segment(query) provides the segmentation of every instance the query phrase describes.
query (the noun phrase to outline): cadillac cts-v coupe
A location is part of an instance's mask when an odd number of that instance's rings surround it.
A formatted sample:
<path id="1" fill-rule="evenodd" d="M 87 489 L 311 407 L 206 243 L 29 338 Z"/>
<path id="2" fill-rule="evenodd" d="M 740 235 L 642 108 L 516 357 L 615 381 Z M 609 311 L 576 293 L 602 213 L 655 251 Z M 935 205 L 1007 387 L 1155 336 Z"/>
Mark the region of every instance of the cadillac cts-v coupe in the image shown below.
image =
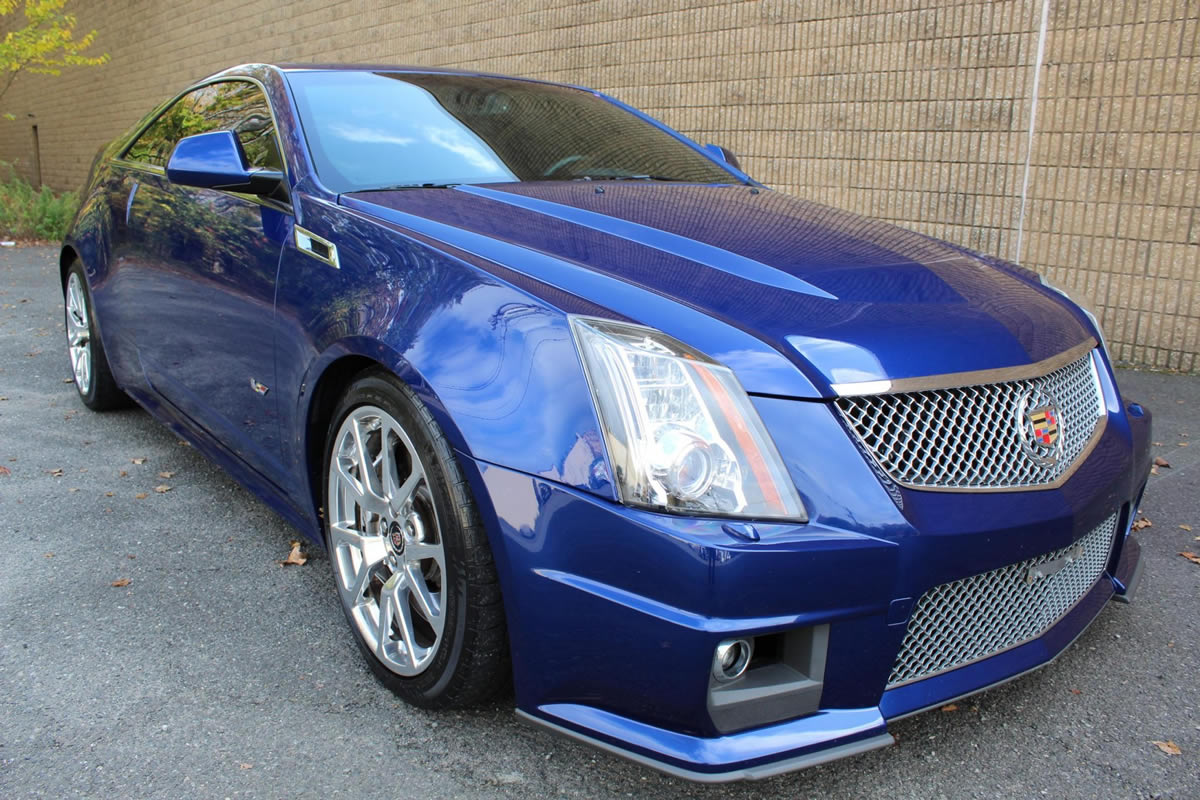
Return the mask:
<path id="1" fill-rule="evenodd" d="M 697 781 L 760 777 L 889 744 L 888 722 L 1012 678 L 1053 660 L 1113 598 L 1128 600 L 1139 575 L 1139 545 L 1129 529 L 1148 475 L 1149 412 L 1121 397 L 1095 317 L 1029 270 L 897 227 L 774 192 L 747 176 L 727 149 L 699 145 L 616 100 L 586 89 L 484 74 L 410 68 L 245 65 L 208 77 L 162 105 L 98 154 L 61 255 L 68 347 L 79 396 L 97 411 L 134 400 L 222 466 L 329 554 L 337 596 L 369 666 L 402 699 L 429 708 L 471 704 L 513 686 L 518 713 L 536 723 Z"/>

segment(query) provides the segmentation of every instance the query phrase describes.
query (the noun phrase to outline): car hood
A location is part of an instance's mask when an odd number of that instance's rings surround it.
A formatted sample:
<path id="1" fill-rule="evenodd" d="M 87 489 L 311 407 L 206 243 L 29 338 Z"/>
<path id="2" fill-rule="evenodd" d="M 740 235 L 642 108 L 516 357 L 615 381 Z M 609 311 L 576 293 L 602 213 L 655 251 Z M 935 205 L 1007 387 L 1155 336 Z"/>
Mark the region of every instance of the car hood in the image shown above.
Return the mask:
<path id="1" fill-rule="evenodd" d="M 1028 365 L 1060 354 L 1092 336 L 1060 296 L 1018 276 L 1017 270 L 897 226 L 751 186 L 610 182 L 544 182 L 348 194 L 341 197 L 342 204 L 577 294 L 593 304 L 664 331 L 730 364 L 749 392 L 799 396 L 836 394 L 842 385 Z M 754 343 L 725 355 L 714 343 L 711 326 Z M 786 379 L 785 371 L 805 376 L 808 386 Z"/>

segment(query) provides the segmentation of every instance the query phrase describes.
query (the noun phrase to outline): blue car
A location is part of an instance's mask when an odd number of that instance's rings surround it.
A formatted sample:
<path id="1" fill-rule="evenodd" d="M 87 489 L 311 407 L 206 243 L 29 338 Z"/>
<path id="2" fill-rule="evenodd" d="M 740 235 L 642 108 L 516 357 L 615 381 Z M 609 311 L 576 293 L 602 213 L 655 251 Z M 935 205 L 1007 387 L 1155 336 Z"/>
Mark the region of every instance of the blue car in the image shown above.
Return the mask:
<path id="1" fill-rule="evenodd" d="M 511 690 L 522 718 L 669 773 L 704 782 L 763 777 L 890 744 L 888 722 L 1006 681 L 1051 661 L 1114 599 L 1129 600 L 1140 576 L 1139 544 L 1130 531 L 1149 471 L 1150 412 L 1121 397 L 1096 318 L 1032 271 L 906 230 L 772 191 L 747 176 L 727 149 L 698 144 L 615 99 L 582 88 L 478 73 L 382 66 L 241 65 L 203 80 L 155 110 L 97 156 L 60 258 L 70 361 L 81 400 L 96 411 L 136 401 L 327 550 L 338 597 L 367 664 L 403 700 L 426 709 L 465 706 Z"/>

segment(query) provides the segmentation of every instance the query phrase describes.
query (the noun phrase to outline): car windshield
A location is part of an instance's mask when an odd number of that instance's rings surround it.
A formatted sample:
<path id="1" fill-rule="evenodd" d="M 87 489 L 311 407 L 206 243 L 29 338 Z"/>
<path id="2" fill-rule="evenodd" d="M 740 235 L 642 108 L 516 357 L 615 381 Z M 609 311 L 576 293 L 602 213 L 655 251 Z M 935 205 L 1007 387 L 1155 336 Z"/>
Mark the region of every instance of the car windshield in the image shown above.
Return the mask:
<path id="1" fill-rule="evenodd" d="M 288 74 L 317 174 L 327 187 L 337 192 L 479 183 L 558 180 L 662 180 L 704 183 L 733 183 L 736 177 L 688 145 L 624 109 L 585 91 L 518 80 L 443 74 L 331 71 L 297 71 Z"/>

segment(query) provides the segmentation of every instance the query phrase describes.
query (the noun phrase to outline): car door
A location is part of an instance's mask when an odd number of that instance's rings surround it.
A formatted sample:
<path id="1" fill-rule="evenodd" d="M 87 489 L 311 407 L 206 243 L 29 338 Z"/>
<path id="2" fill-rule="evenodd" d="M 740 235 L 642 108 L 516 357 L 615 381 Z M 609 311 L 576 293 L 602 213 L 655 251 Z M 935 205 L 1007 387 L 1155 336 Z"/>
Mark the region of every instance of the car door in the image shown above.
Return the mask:
<path id="1" fill-rule="evenodd" d="M 277 482 L 281 474 L 279 432 L 276 410 L 274 347 L 274 291 L 280 252 L 293 224 L 289 207 L 277 199 L 175 185 L 165 177 L 166 162 L 176 142 L 184 136 L 216 130 L 235 131 L 252 166 L 284 169 L 270 106 L 259 85 L 247 80 L 228 80 L 205 85 L 179 98 L 131 146 L 122 160 L 137 166 L 126 203 L 126 261 L 136 274 L 129 282 L 137 320 L 135 337 L 138 359 L 149 385 L 179 416 L 207 433 L 264 476 Z"/>

